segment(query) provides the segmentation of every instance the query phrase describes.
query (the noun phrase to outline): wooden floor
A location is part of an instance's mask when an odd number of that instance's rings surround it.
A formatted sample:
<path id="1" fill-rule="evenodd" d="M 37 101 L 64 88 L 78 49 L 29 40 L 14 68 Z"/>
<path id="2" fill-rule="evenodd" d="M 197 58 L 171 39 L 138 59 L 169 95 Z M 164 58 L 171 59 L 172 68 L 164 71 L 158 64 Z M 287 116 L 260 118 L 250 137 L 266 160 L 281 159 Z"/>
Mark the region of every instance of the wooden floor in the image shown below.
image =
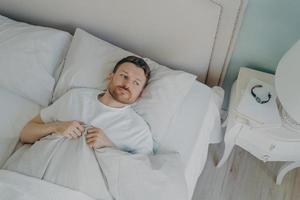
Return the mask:
<path id="1" fill-rule="evenodd" d="M 215 165 L 222 153 L 223 149 L 222 145 L 211 145 L 209 151 L 207 162 L 205 168 L 200 176 L 194 193 L 193 200 L 300 200 L 300 168 L 291 171 L 285 176 L 281 185 L 276 185 L 275 182 L 276 175 L 282 163 L 280 162 L 274 162 L 264 163 L 253 156 L 249 153 L 239 147 L 235 147 L 230 157 L 224 165 L 220 168 L 216 168 Z"/>

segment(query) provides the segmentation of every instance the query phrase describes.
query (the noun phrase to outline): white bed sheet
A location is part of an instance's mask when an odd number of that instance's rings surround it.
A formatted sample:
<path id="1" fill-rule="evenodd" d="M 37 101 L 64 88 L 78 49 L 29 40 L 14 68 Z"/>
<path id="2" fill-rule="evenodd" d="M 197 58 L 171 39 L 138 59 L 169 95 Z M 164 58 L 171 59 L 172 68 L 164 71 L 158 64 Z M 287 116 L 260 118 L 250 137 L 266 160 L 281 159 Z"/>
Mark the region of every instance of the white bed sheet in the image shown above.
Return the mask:
<path id="1" fill-rule="evenodd" d="M 185 176 L 187 183 L 189 199 L 192 199 L 193 192 L 198 179 L 205 165 L 208 152 L 208 147 L 210 143 L 218 143 L 222 141 L 223 135 L 221 131 L 220 108 L 223 101 L 223 95 L 218 94 L 214 90 L 203 84 L 197 81 L 195 81 L 189 93 L 185 98 L 184 102 L 179 109 L 173 119 L 168 132 L 162 140 L 160 144 L 160 152 L 171 151 L 177 151 L 181 156 L 185 171 Z"/>
<path id="2" fill-rule="evenodd" d="M 33 102 L 15 94 L 6 90 L 7 89 L 0 88 L 0 130 L 0 168 L 13 151 L 19 139 L 19 134 L 24 125 L 39 112 L 40 106 Z"/>

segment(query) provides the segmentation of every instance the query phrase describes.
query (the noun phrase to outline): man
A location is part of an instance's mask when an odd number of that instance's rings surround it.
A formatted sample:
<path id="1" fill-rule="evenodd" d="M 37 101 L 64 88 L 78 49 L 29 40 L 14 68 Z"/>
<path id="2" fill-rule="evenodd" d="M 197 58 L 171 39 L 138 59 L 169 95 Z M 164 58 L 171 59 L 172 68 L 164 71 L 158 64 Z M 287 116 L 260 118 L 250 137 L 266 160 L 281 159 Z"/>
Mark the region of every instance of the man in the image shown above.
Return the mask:
<path id="1" fill-rule="evenodd" d="M 127 152 L 147 154 L 152 153 L 153 143 L 150 130 L 145 121 L 133 111 L 130 105 L 136 101 L 140 96 L 150 77 L 150 70 L 148 65 L 143 59 L 133 56 L 129 56 L 119 61 L 116 65 L 112 73 L 109 73 L 107 90 L 103 93 L 93 89 L 72 89 L 48 107 L 41 110 L 40 114 L 32 119 L 22 130 L 20 138 L 22 143 L 34 143 L 38 140 L 50 134 L 55 133 L 61 134 L 70 139 L 75 139 L 82 136 L 85 129 L 85 125 L 93 126 L 87 130 L 86 141 L 90 148 L 116 147 Z"/>

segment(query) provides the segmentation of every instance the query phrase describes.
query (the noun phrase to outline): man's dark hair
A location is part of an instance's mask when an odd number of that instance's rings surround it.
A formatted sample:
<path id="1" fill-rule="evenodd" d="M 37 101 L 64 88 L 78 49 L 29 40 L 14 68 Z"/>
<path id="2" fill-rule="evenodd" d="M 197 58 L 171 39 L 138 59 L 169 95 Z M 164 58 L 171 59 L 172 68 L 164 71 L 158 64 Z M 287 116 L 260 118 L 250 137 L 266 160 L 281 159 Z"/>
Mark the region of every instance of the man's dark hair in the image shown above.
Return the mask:
<path id="1" fill-rule="evenodd" d="M 135 65 L 135 66 L 140 68 L 143 69 L 144 73 L 146 77 L 146 82 L 144 88 L 148 83 L 149 78 L 150 80 L 151 73 L 150 69 L 147 63 L 141 58 L 134 56 L 129 56 L 120 60 L 115 66 L 113 70 L 113 73 L 115 73 L 121 64 L 126 63 L 131 63 Z"/>

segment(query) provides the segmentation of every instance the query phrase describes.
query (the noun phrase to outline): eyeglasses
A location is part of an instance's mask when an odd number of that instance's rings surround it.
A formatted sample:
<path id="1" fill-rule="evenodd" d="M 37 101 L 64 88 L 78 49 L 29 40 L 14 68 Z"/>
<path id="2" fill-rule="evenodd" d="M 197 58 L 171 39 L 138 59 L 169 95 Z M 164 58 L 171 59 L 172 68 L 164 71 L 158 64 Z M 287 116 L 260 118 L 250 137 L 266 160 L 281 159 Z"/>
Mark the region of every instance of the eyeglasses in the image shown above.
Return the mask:
<path id="1" fill-rule="evenodd" d="M 256 85 L 251 88 L 251 93 L 252 95 L 258 103 L 263 104 L 264 104 L 270 101 L 270 100 L 272 96 L 270 92 L 268 92 L 267 97 L 269 99 L 263 100 L 255 94 L 254 89 L 256 88 L 260 88 L 264 86 L 260 85 Z"/>

